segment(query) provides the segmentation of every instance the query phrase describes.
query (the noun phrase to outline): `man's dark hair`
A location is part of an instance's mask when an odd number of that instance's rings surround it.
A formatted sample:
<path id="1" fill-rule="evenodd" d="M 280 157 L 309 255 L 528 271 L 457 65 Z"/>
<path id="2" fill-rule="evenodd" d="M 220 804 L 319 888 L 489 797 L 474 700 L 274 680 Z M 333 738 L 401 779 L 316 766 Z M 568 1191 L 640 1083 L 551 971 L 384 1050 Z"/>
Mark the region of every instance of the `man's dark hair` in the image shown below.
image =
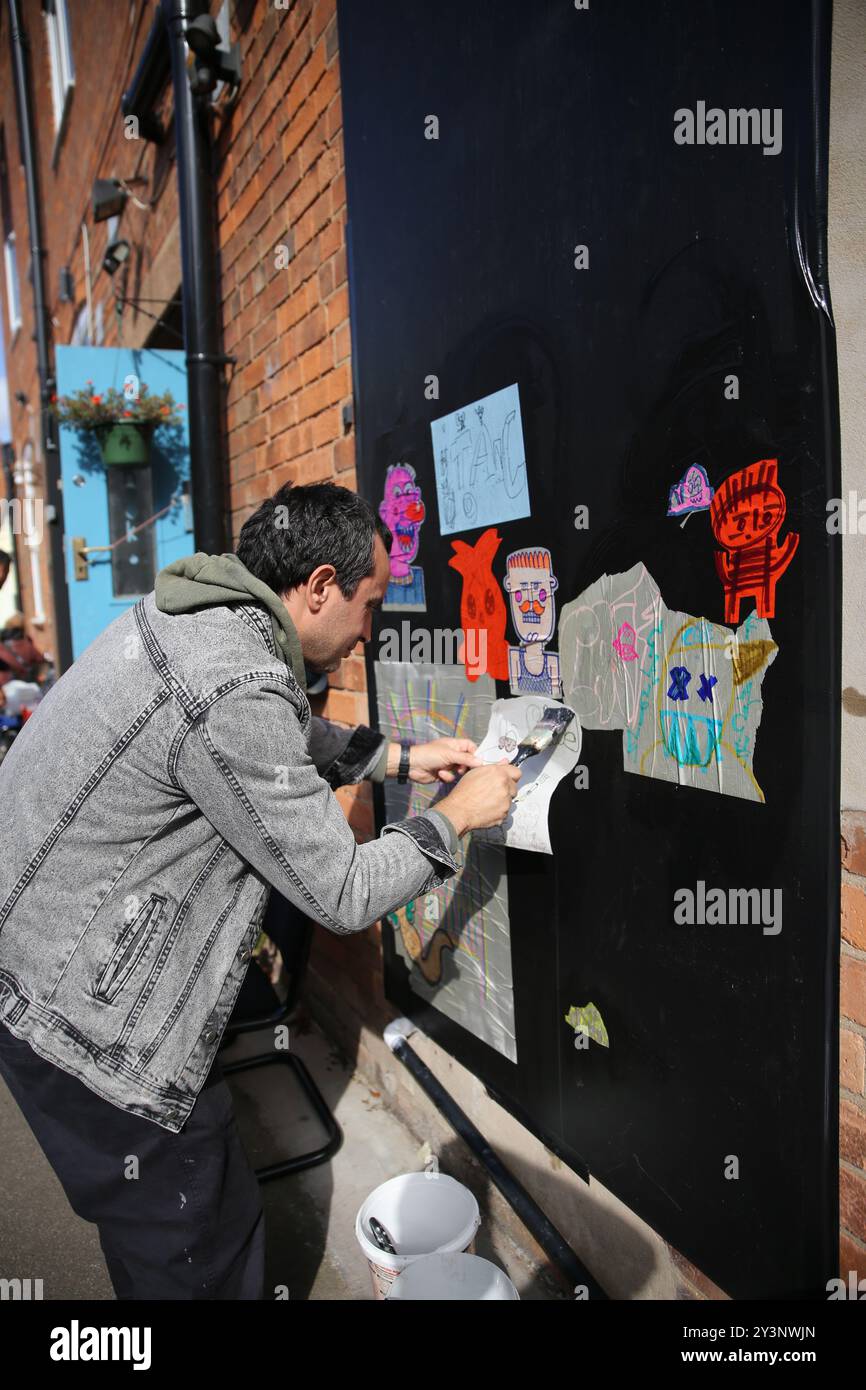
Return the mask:
<path id="1" fill-rule="evenodd" d="M 0 567 L 11 567 L 11 556 L 4 550 L 0 549 Z"/>
<path id="2" fill-rule="evenodd" d="M 345 488 L 328 481 L 298 486 L 286 483 L 242 524 L 236 552 L 244 566 L 279 595 L 306 582 L 314 569 L 323 564 L 333 564 L 339 589 L 348 600 L 353 597 L 361 580 L 373 572 L 375 537 L 378 533 L 388 551 L 392 543 L 391 533 L 369 502 Z"/>

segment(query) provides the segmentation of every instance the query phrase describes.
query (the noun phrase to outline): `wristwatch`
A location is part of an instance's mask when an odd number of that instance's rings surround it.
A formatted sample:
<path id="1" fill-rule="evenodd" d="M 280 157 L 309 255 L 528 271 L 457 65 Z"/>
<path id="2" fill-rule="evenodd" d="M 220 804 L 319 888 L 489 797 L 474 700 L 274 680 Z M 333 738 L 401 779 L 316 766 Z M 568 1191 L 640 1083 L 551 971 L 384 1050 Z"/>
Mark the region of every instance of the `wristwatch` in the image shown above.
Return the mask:
<path id="1" fill-rule="evenodd" d="M 397 783 L 404 784 L 409 780 L 410 764 L 410 750 L 412 745 L 410 741 L 406 739 L 400 739 L 401 751 L 397 776 Z"/>

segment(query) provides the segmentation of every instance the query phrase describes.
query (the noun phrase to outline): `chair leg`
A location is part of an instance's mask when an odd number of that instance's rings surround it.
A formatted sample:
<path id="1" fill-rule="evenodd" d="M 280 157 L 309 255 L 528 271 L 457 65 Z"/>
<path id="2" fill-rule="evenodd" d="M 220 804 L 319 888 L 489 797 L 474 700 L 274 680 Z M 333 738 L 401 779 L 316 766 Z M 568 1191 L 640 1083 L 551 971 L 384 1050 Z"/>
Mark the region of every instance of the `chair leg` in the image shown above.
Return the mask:
<path id="1" fill-rule="evenodd" d="M 289 1052 L 262 1054 L 230 1063 L 220 1063 L 224 1076 L 275 1063 L 283 1063 L 290 1067 L 311 1105 L 327 1132 L 328 1137 L 324 1145 L 307 1153 L 273 1163 L 254 1170 L 257 1179 L 262 1182 L 326 1162 L 341 1147 L 344 1135 L 340 1127 L 302 1059 Z"/>

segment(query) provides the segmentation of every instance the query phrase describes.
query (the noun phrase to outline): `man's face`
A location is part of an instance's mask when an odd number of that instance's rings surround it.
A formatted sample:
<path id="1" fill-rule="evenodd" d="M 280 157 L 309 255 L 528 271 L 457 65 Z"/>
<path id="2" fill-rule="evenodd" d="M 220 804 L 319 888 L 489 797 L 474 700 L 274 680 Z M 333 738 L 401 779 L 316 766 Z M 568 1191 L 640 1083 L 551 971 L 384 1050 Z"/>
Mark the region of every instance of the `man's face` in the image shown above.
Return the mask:
<path id="1" fill-rule="evenodd" d="M 350 654 L 359 641 L 370 641 L 373 613 L 381 607 L 390 579 L 389 555 L 377 534 L 375 541 L 373 573 L 362 578 L 351 600 L 344 597 L 335 581 L 326 586 L 323 601 L 316 612 L 305 612 L 303 624 L 297 624 L 305 660 L 315 669 L 325 672 L 336 670 L 343 659 Z"/>

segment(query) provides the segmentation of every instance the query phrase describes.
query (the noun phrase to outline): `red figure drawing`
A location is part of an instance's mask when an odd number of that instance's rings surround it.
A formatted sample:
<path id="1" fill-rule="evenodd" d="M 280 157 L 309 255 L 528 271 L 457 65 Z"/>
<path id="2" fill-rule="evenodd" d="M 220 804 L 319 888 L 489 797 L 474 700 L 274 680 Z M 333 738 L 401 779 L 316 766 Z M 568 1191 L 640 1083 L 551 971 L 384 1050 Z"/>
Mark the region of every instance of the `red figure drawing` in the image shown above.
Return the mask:
<path id="1" fill-rule="evenodd" d="M 755 597 L 757 618 L 775 617 L 775 591 L 777 582 L 790 563 L 798 547 L 800 534 L 789 532 L 779 546 L 777 538 L 786 514 L 786 499 L 777 479 L 778 459 L 764 459 L 733 474 L 717 489 L 710 505 L 711 524 L 714 535 L 724 549 L 714 553 L 715 565 L 725 593 L 725 622 L 732 625 L 739 624 L 740 603 L 743 598 Z"/>
<path id="2" fill-rule="evenodd" d="M 508 679 L 508 645 L 505 639 L 507 611 L 500 587 L 493 576 L 492 563 L 502 540 L 495 528 L 488 528 L 473 546 L 459 540 L 450 542 L 455 553 L 447 563 L 462 575 L 461 624 L 464 639 L 457 659 L 463 661 L 468 679 L 472 682 L 485 672 L 498 681 Z"/>

